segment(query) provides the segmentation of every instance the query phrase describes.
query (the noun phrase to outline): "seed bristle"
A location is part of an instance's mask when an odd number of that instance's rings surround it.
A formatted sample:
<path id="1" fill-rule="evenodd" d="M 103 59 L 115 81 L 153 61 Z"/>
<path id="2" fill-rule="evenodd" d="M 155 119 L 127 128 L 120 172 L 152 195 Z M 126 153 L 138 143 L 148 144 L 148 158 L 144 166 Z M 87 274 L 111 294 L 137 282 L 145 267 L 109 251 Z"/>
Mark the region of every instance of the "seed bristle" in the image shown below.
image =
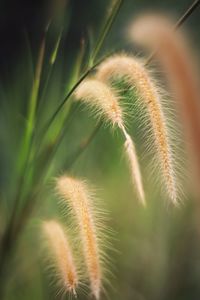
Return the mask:
<path id="1" fill-rule="evenodd" d="M 52 258 L 53 260 L 61 282 L 64 288 L 64 291 L 75 293 L 78 283 L 78 277 L 75 265 L 73 256 L 65 233 L 61 225 L 56 221 L 52 220 L 50 221 L 45 221 L 43 224 L 43 230 L 45 234 L 45 238 L 47 239 Z"/>
<path id="2" fill-rule="evenodd" d="M 108 83 L 113 79 L 118 78 L 125 78 L 130 85 L 135 87 L 139 96 L 143 101 L 147 108 L 151 123 L 152 131 L 153 129 L 155 143 L 157 151 L 159 155 L 161 168 L 167 192 L 172 202 L 176 204 L 178 195 L 177 194 L 177 189 L 172 156 L 172 152 L 170 146 L 168 134 L 168 130 L 166 124 L 166 120 L 162 108 L 160 98 L 159 91 L 156 85 L 148 72 L 142 63 L 137 59 L 131 56 L 123 54 L 121 55 L 116 55 L 104 61 L 99 67 L 97 73 L 97 77 L 98 79 Z"/>
<path id="3" fill-rule="evenodd" d="M 90 190 L 86 183 L 86 182 L 71 177 L 63 176 L 57 179 L 57 190 L 61 197 L 63 197 L 64 201 L 67 201 L 71 208 L 73 213 L 77 219 L 84 252 L 85 262 L 87 268 L 90 281 L 91 290 L 96 299 L 99 299 L 101 289 L 102 285 L 102 270 L 100 260 L 100 252 L 97 234 L 97 230 L 92 209 L 91 207 L 92 197 L 89 190 Z"/>

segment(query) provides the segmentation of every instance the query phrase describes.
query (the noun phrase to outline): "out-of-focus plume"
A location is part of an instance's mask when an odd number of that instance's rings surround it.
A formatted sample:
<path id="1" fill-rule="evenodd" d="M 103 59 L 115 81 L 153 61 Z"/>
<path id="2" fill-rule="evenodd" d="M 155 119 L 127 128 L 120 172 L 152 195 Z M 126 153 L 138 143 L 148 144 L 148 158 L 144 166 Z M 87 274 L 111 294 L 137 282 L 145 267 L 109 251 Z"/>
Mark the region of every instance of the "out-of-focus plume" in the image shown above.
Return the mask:
<path id="1" fill-rule="evenodd" d="M 61 225 L 56 221 L 53 220 L 49 221 L 45 221 L 43 224 L 43 230 L 45 235 L 45 239 L 47 239 L 52 259 L 51 259 L 54 263 L 56 272 L 59 279 L 59 284 L 63 289 L 65 291 L 72 292 L 76 296 L 76 290 L 78 283 L 78 278 L 76 269 L 70 247 L 68 243 L 67 238 Z"/>
<path id="2" fill-rule="evenodd" d="M 153 15 L 144 15 L 135 20 L 129 30 L 131 40 L 152 50 L 156 49 L 155 54 L 163 69 L 174 96 L 179 107 L 188 142 L 189 153 L 193 164 L 194 177 L 195 189 L 198 194 L 200 194 L 200 188 L 199 184 L 200 176 L 200 99 L 199 77 L 195 65 L 194 53 L 192 53 L 185 35 L 182 31 L 173 31 L 173 22 L 165 16 L 151 14 Z"/>

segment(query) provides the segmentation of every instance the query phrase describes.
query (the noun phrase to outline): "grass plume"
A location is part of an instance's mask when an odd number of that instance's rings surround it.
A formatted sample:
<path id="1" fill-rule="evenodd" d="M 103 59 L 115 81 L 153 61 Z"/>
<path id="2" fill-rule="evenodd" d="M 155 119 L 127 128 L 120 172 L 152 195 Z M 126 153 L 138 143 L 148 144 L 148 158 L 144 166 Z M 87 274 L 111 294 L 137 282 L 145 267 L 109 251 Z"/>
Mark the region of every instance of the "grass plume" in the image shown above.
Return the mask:
<path id="1" fill-rule="evenodd" d="M 172 156 L 172 152 L 169 141 L 168 132 L 166 124 L 166 120 L 161 106 L 159 90 L 158 89 L 152 78 L 142 63 L 137 59 L 131 56 L 123 54 L 119 55 L 116 55 L 104 61 L 99 67 L 97 73 L 97 78 L 103 81 L 109 83 L 112 79 L 117 78 L 125 78 L 130 85 L 135 87 L 139 97 L 141 98 L 147 107 L 151 123 L 151 126 L 153 130 L 154 138 L 158 154 L 159 154 L 160 162 L 161 169 L 167 192 L 172 202 L 175 204 L 177 203 L 177 189 Z"/>
<path id="2" fill-rule="evenodd" d="M 170 18 L 163 15 L 155 14 L 151 15 L 145 15 L 140 17 L 134 22 L 130 28 L 130 38 L 137 43 L 150 49 L 151 50 L 156 48 L 156 57 L 162 68 L 166 77 L 172 93 L 176 100 L 183 122 L 184 128 L 185 126 L 186 137 L 189 141 L 188 145 L 191 152 L 190 156 L 193 160 L 194 169 L 197 179 L 196 187 L 199 191 L 200 167 L 200 158 L 199 154 L 200 150 L 200 109 L 199 104 L 200 96 L 199 84 L 198 80 L 199 76 L 195 67 L 196 63 L 192 52 L 189 46 L 189 43 L 185 35 L 182 31 L 173 31 L 173 23 Z"/>
<path id="3" fill-rule="evenodd" d="M 97 79 L 90 79 L 84 81 L 77 89 L 74 96 L 78 99 L 81 99 L 92 107 L 94 107 L 110 120 L 111 124 L 116 125 L 122 132 L 125 139 L 124 145 L 125 153 L 128 159 L 129 165 L 131 171 L 132 179 L 134 185 L 139 199 L 144 206 L 145 202 L 145 198 L 140 169 L 138 160 L 134 144 L 131 138 L 127 132 L 125 127 L 125 123 L 123 117 L 123 113 L 122 109 L 120 105 L 120 101 L 119 97 L 116 92 L 103 82 Z"/>
<path id="4" fill-rule="evenodd" d="M 74 261 L 69 244 L 68 243 L 66 236 L 62 227 L 57 221 L 51 220 L 43 222 L 43 229 L 47 240 L 49 245 L 50 251 L 52 254 L 52 258 L 54 261 L 58 274 L 59 280 L 65 291 L 72 292 L 76 296 L 76 288 L 78 284 L 78 280 L 77 273 Z"/>
<path id="5" fill-rule="evenodd" d="M 122 115 L 123 115 L 122 110 L 118 102 L 118 97 L 112 91 L 108 86 L 98 80 L 94 79 L 87 79 L 82 82 L 77 89 L 76 88 L 75 95 L 76 99 L 81 100 L 89 105 L 90 107 L 95 109 L 100 115 L 103 114 L 106 121 L 110 121 L 112 125 L 116 125 L 120 127 L 123 122 Z"/>
<path id="6" fill-rule="evenodd" d="M 102 269 L 101 264 L 99 244 L 98 240 L 97 227 L 95 221 L 95 217 L 92 208 L 92 196 L 89 188 L 86 182 L 70 177 L 66 176 L 62 176 L 57 179 L 57 190 L 59 195 L 66 201 L 67 201 L 72 210 L 72 214 L 76 217 L 78 224 L 84 252 L 85 262 L 87 269 L 90 282 L 91 290 L 96 299 L 99 299 L 102 286 Z"/>

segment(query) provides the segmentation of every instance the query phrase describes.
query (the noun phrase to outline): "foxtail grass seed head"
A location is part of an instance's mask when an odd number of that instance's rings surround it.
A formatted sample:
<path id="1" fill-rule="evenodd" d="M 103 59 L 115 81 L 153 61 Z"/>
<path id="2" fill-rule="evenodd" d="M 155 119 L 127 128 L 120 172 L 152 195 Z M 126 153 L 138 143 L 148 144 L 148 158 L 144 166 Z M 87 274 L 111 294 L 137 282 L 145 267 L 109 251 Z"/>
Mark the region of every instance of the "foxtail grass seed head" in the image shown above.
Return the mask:
<path id="1" fill-rule="evenodd" d="M 160 64 L 162 70 L 167 79 L 170 88 L 178 106 L 183 127 L 186 134 L 187 145 L 193 173 L 192 182 L 194 193 L 200 194 L 199 182 L 200 176 L 200 124 L 200 109 L 199 105 L 200 101 L 199 74 L 196 66 L 195 53 L 191 49 L 188 37 L 186 35 L 180 28 L 178 31 L 173 30 L 173 20 L 165 15 L 155 14 L 139 16 L 131 25 L 129 31 L 131 41 L 135 42 L 140 45 L 146 47 L 151 51 L 156 47 L 155 57 Z"/>
<path id="2" fill-rule="evenodd" d="M 110 121 L 112 125 L 116 125 L 119 126 L 123 123 L 122 116 L 123 115 L 122 110 L 119 104 L 119 100 L 117 95 L 113 93 L 112 89 L 105 84 L 95 79 L 89 79 L 85 80 L 80 84 L 76 90 L 74 95 L 77 100 L 81 100 L 87 104 L 96 111 L 99 115 L 103 115 L 106 121 Z"/>
<path id="3" fill-rule="evenodd" d="M 79 227 L 84 253 L 85 262 L 87 269 L 90 282 L 91 290 L 96 299 L 99 299 L 102 286 L 102 270 L 100 260 L 100 252 L 98 240 L 97 235 L 97 230 L 96 226 L 95 219 L 92 208 L 92 198 L 89 187 L 84 181 L 80 180 L 70 177 L 62 176 L 57 179 L 57 190 L 60 196 L 66 201 L 67 201 L 71 209 L 77 220 Z"/>
<path id="4" fill-rule="evenodd" d="M 156 148 L 159 155 L 161 169 L 167 192 L 172 202 L 175 204 L 177 203 L 177 193 L 176 180 L 175 176 L 171 149 L 168 136 L 168 132 L 166 124 L 166 120 L 161 106 L 160 100 L 160 96 L 159 91 L 151 76 L 146 69 L 142 63 L 137 59 L 131 56 L 123 54 L 121 55 L 115 55 L 109 58 L 102 63 L 99 67 L 96 75 L 98 79 L 104 82 L 109 82 L 113 79 L 118 78 L 125 78 L 130 85 L 135 87 L 137 92 L 139 96 L 143 101 L 147 108 L 151 123 L 151 126 L 153 131 Z"/>
<path id="5" fill-rule="evenodd" d="M 62 285 L 65 292 L 72 292 L 76 296 L 76 290 L 78 283 L 78 277 L 74 261 L 69 244 L 68 243 L 67 238 L 61 225 L 57 221 L 52 220 L 43 222 L 43 230 L 48 243 L 49 248 L 52 258 L 54 262 L 55 268 L 57 270 L 60 283 Z"/>
<path id="6" fill-rule="evenodd" d="M 130 138 L 126 139 L 128 135 L 125 128 L 123 117 L 122 109 L 119 102 L 119 98 L 111 87 L 100 81 L 95 79 L 91 79 L 89 80 L 85 80 L 77 89 L 75 95 L 77 99 L 81 99 L 86 102 L 90 105 L 95 107 L 107 116 L 113 125 L 117 125 L 119 129 L 123 131 L 126 140 L 125 145 L 129 145 L 125 147 L 125 151 L 129 161 L 130 162 L 132 177 L 135 187 L 136 187 L 139 198 L 144 205 L 144 195 L 140 171 L 139 164 L 137 159 L 136 152 L 134 147 L 133 142 L 131 142 L 132 146 L 130 146 Z"/>

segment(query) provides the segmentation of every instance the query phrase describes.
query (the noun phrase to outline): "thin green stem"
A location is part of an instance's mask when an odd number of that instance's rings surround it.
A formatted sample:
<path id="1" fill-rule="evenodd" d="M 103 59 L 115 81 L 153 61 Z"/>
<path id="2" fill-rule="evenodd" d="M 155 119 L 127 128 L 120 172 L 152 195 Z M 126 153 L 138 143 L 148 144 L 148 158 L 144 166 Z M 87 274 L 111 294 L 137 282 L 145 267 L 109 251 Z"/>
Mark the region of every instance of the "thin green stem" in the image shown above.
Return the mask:
<path id="1" fill-rule="evenodd" d="M 17 213 L 17 209 L 22 193 L 23 184 L 26 176 L 26 172 L 28 167 L 28 164 L 31 153 L 31 147 L 33 134 L 35 115 L 36 108 L 39 88 L 42 68 L 44 56 L 46 39 L 46 29 L 43 34 L 40 46 L 38 57 L 35 74 L 31 93 L 29 105 L 27 126 L 26 128 L 25 135 L 21 148 L 22 164 L 20 175 L 20 180 L 18 189 L 15 201 L 14 202 L 14 206 L 11 214 L 10 223 L 12 223 L 12 221 Z M 11 225 L 8 225 L 8 229 L 10 226 L 13 227 Z"/>
<path id="2" fill-rule="evenodd" d="M 29 149 L 30 143 L 31 141 L 35 123 L 35 118 L 37 103 L 38 96 L 40 83 L 42 68 L 44 57 L 46 41 L 46 31 L 45 31 L 42 37 L 40 48 L 39 50 L 38 59 L 36 67 L 35 76 L 33 83 L 30 100 L 29 105 L 28 113 L 27 124 L 24 141 L 24 146 L 25 158 Z"/>
<path id="3" fill-rule="evenodd" d="M 51 144 L 48 150 L 48 154 L 46 151 L 44 153 L 40 154 L 39 153 L 36 159 L 38 161 L 42 158 L 40 157 L 45 157 L 45 163 L 43 167 L 42 166 L 42 170 L 39 175 L 42 177 L 44 177 L 43 175 L 48 172 L 50 165 L 62 142 L 66 134 L 67 129 L 69 126 L 77 110 L 78 106 L 77 104 L 75 105 L 74 105 L 70 111 L 70 116 L 66 121 L 59 134 L 53 144 L 52 146 Z M 31 164 L 33 165 L 35 162 L 35 160 L 32 160 Z"/>
<path id="4" fill-rule="evenodd" d="M 55 111 L 44 126 L 39 133 L 39 138 L 42 137 L 43 137 L 43 141 L 44 140 L 47 133 L 52 124 L 57 116 L 60 112 L 64 106 L 65 104 L 72 95 L 76 89 L 85 78 L 100 64 L 107 58 L 110 54 L 109 54 L 100 59 L 99 61 L 87 70 L 85 72 L 73 86 L 71 89 L 64 98 Z"/>
<path id="5" fill-rule="evenodd" d="M 43 88 L 41 97 L 39 102 L 38 113 L 39 114 L 44 101 L 47 90 L 48 84 L 49 86 L 49 81 L 51 77 L 52 73 L 56 60 L 58 53 L 59 48 L 61 41 L 63 32 L 63 28 L 62 26 L 59 33 L 55 44 L 53 48 L 53 50 L 50 56 L 49 63 L 49 67 L 47 76 L 45 81 L 44 88 Z"/>
<path id="6" fill-rule="evenodd" d="M 51 66 L 54 65 L 55 62 L 57 57 L 58 51 L 60 45 L 63 32 L 63 28 L 62 26 L 59 34 L 55 45 L 52 53 L 50 58 L 50 62 L 49 60 Z"/>
<path id="7" fill-rule="evenodd" d="M 90 59 L 89 65 L 89 69 L 85 72 L 71 89 L 52 115 L 42 131 L 41 132 L 42 136 L 46 132 L 47 132 L 49 128 L 60 111 L 63 107 L 64 105 L 71 96 L 76 89 L 83 80 L 100 64 L 107 56 L 102 59 L 100 59 L 97 63 L 93 63 L 102 46 L 105 39 L 111 28 L 116 17 L 121 7 L 124 0 L 117 0 L 117 1 L 112 10 L 111 14 L 108 19 L 97 42 L 97 43 L 92 55 L 92 59 Z"/>
<path id="8" fill-rule="evenodd" d="M 80 156 L 86 149 L 91 143 L 99 131 L 102 125 L 102 122 L 99 122 L 95 127 L 88 137 L 82 141 L 75 152 L 67 159 L 66 163 L 64 163 L 64 170 L 69 170 L 76 161 Z"/>
<path id="9" fill-rule="evenodd" d="M 115 5 L 114 6 L 108 19 L 102 31 L 92 54 L 91 60 L 91 64 L 93 64 L 103 44 L 105 39 L 109 32 L 118 14 L 123 3 L 123 0 L 117 0 Z"/>
<path id="10" fill-rule="evenodd" d="M 37 101 L 41 74 L 44 56 L 46 39 L 46 35 L 47 29 L 46 29 L 43 34 L 39 51 L 34 79 L 29 104 L 27 125 L 23 142 L 21 150 L 22 160 L 22 165 L 20 175 L 20 180 L 18 189 L 11 215 L 10 220 L 2 238 L 1 243 L 1 247 L 0 252 L 1 256 L 0 261 L 0 272 L 3 271 L 6 259 L 5 259 L 9 254 L 11 250 L 11 245 L 13 244 L 12 235 L 16 218 L 18 205 L 22 195 L 22 190 L 24 185 L 24 181 L 26 176 L 26 172 L 28 167 L 28 163 L 31 152 L 31 148 L 32 140 L 34 125 L 35 116 Z"/>
<path id="11" fill-rule="evenodd" d="M 195 0 L 191 5 L 179 19 L 175 25 L 174 28 L 176 30 L 188 19 L 191 14 L 192 16 L 192 14 L 200 4 L 200 0 Z"/>

